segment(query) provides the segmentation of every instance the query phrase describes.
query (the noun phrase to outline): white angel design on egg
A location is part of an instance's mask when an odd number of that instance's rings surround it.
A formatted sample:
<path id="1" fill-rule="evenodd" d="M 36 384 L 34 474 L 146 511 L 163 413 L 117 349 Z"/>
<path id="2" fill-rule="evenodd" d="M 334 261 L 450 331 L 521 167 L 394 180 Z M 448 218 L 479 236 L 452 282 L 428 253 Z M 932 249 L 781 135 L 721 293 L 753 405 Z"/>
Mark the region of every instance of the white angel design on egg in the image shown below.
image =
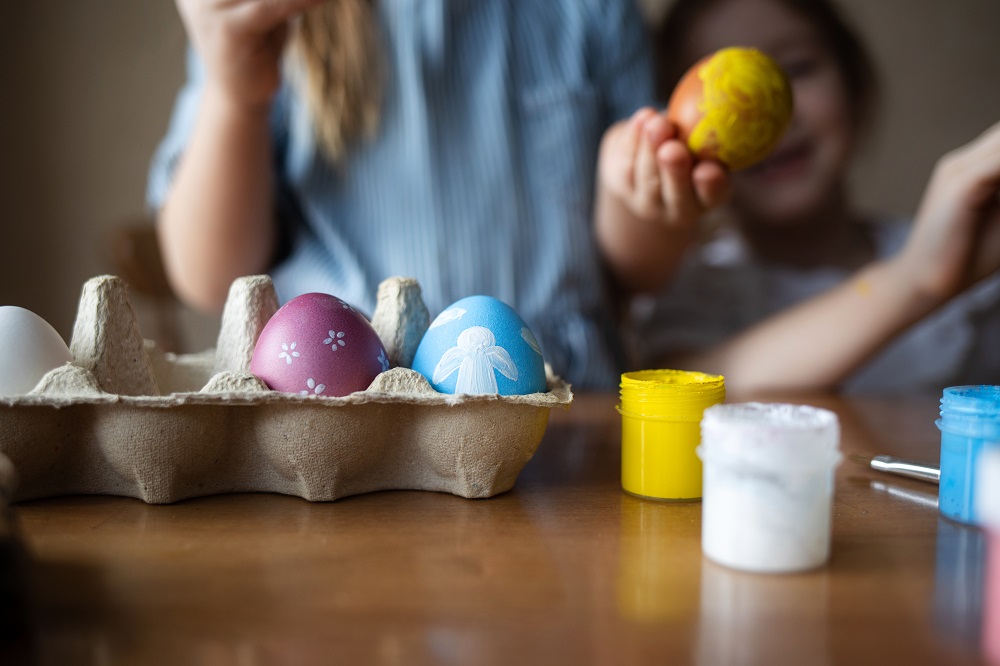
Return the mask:
<path id="1" fill-rule="evenodd" d="M 457 370 L 458 374 L 455 390 L 455 394 L 495 394 L 499 391 L 495 374 L 497 370 L 512 381 L 517 381 L 518 370 L 510 355 L 504 348 L 497 345 L 494 334 L 490 329 L 479 326 L 473 326 L 462 331 L 457 338 L 457 346 L 450 348 L 442 355 L 433 372 L 433 383 L 438 384 Z"/>

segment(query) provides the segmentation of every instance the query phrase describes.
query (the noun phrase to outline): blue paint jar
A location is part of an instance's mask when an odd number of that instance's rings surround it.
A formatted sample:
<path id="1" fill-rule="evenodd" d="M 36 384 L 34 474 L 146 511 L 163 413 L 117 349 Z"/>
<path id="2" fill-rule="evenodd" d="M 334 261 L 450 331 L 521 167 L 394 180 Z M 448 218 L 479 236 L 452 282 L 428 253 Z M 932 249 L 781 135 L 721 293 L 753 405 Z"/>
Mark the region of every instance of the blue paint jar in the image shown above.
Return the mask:
<path id="1" fill-rule="evenodd" d="M 939 509 L 944 516 L 965 523 L 978 524 L 975 503 L 976 471 L 980 454 L 986 446 L 1000 446 L 1000 386 L 979 385 L 949 387 L 944 390 L 941 402 L 940 419 L 935 422 L 942 434 L 940 468 Z"/>

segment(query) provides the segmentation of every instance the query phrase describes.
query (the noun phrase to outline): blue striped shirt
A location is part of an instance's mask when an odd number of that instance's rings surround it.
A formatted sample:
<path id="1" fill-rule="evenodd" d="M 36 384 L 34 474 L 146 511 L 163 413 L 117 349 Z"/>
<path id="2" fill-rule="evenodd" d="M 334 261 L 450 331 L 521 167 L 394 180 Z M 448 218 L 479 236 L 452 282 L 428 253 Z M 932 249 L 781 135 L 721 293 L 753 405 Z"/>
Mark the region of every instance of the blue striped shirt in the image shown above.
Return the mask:
<path id="1" fill-rule="evenodd" d="M 418 278 L 432 317 L 458 299 L 475 294 L 493 295 L 514 307 L 530 325 L 554 371 L 580 388 L 616 387 L 623 362 L 616 313 L 601 266 L 592 226 L 595 174 L 599 143 L 605 128 L 654 98 L 644 25 L 629 0 L 381 0 L 380 7 L 388 73 L 379 136 L 355 148 L 341 167 L 329 164 L 319 152 L 309 126 L 304 103 L 285 85 L 277 96 L 272 113 L 281 212 L 291 241 L 290 255 L 271 271 L 281 301 L 309 291 L 329 292 L 371 313 L 380 281 L 398 275 Z M 152 161 L 148 201 L 154 209 L 163 202 L 174 166 L 193 127 L 204 74 L 194 56 L 189 59 L 189 81 L 179 96 L 169 131 Z"/>

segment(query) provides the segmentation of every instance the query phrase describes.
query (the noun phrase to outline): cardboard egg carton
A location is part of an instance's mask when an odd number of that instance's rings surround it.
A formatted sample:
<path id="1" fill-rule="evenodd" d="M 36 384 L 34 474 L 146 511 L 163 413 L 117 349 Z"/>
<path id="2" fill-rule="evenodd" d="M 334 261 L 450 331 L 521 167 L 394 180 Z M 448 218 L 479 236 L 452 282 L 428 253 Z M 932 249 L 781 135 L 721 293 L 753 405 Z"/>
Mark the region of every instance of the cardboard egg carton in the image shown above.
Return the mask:
<path id="1" fill-rule="evenodd" d="M 425 378 L 407 367 L 429 322 L 416 280 L 394 278 L 381 283 L 373 322 L 395 367 L 379 375 L 367 390 L 342 397 L 308 396 L 272 391 L 249 371 L 254 345 L 261 330 L 279 306 L 272 283 L 265 275 L 237 279 L 230 288 L 216 347 L 197 354 L 167 354 L 142 336 L 124 281 L 114 276 L 95 277 L 84 284 L 70 346 L 74 361 L 47 373 L 29 395 L 0 398 L 0 454 L 10 459 L 18 477 L 15 486 L 9 466 L 0 466 L 0 486 L 12 487 L 14 501 L 70 494 L 103 494 L 136 497 L 150 503 L 167 503 L 199 496 L 235 492 L 277 492 L 320 502 L 385 489 L 416 489 L 446 492 L 469 498 L 489 497 L 510 489 L 542 439 L 551 407 L 568 407 L 573 397 L 569 385 L 548 371 L 548 392 L 517 396 L 448 395 L 436 392 Z"/>

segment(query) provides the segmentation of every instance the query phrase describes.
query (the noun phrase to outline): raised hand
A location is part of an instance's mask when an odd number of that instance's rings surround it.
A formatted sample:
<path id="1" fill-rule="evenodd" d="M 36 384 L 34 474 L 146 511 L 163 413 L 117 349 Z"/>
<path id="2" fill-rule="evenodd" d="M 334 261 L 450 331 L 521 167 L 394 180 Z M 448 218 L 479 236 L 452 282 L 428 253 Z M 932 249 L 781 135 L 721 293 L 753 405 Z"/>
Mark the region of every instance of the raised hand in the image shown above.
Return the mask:
<path id="1" fill-rule="evenodd" d="M 280 60 L 288 30 L 289 20 L 326 0 L 175 0 L 193 46 L 204 63 L 208 73 L 209 85 L 228 102 L 239 107 L 253 108 L 268 104 L 280 85 Z"/>
<path id="2" fill-rule="evenodd" d="M 920 207 L 908 242 L 898 257 L 898 267 L 920 293 L 932 300 L 943 302 L 972 284 L 996 272 L 1000 267 L 1000 123 L 996 123 L 970 143 L 947 154 L 938 161 Z"/>
<path id="3" fill-rule="evenodd" d="M 652 291 L 660 288 L 673 273 L 694 236 L 697 221 L 705 212 L 722 204 L 729 195 L 729 172 L 715 161 L 696 161 L 683 143 L 677 139 L 677 128 L 653 109 L 645 108 L 607 130 L 601 147 L 598 169 L 598 196 L 595 221 L 598 240 L 604 257 L 619 286 L 628 291 Z"/>
<path id="4" fill-rule="evenodd" d="M 600 178 L 610 192 L 617 196 L 636 217 L 657 222 L 670 227 L 692 226 L 706 211 L 723 203 L 728 195 L 728 176 L 722 165 L 713 161 L 696 161 L 681 141 L 677 140 L 677 128 L 661 114 L 650 108 L 642 108 L 628 120 L 610 129 L 602 147 Z"/>

